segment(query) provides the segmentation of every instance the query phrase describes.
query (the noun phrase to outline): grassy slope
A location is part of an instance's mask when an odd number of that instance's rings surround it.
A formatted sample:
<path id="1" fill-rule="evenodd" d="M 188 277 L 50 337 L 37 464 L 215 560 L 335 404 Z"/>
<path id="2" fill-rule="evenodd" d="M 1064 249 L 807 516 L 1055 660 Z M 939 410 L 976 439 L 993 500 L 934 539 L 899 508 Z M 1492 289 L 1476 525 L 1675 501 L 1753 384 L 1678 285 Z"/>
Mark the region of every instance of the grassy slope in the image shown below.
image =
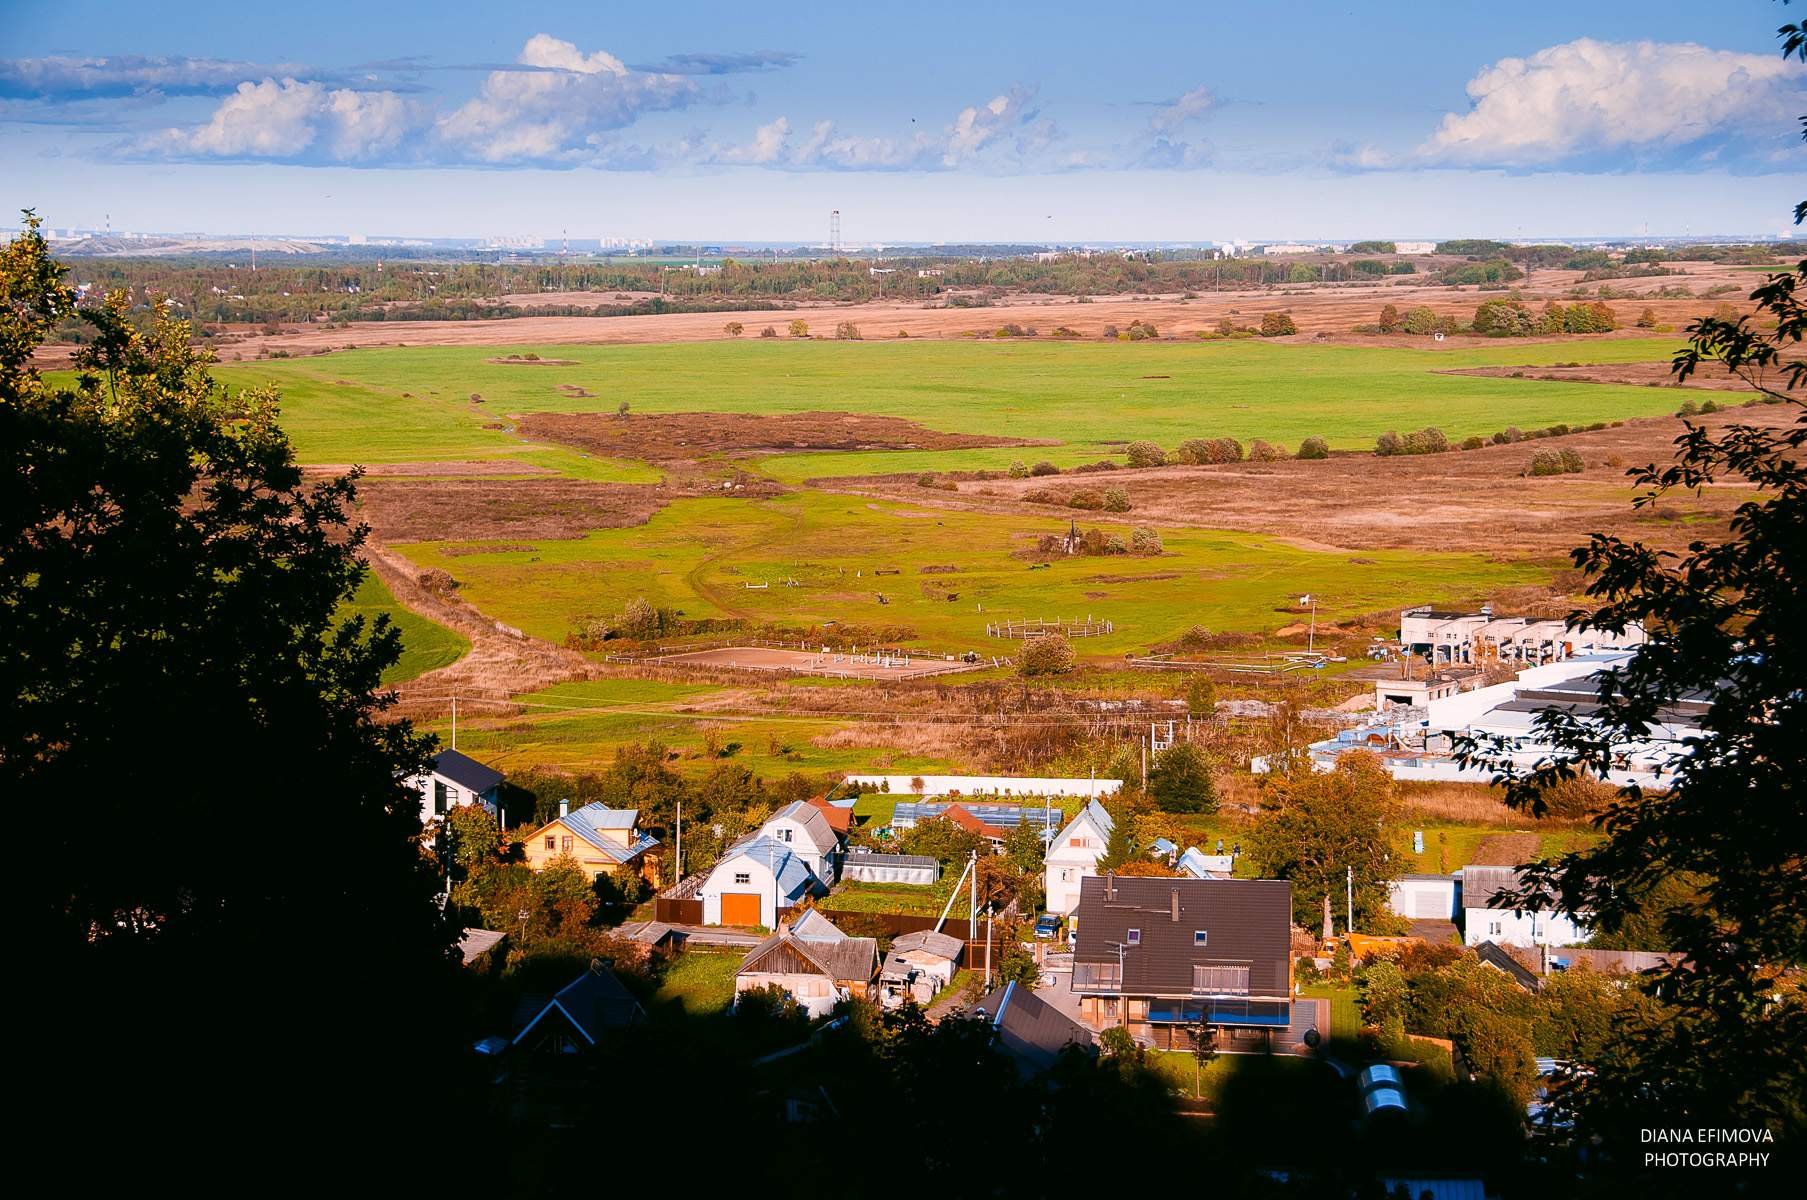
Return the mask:
<path id="1" fill-rule="evenodd" d="M 284 391 L 286 421 L 304 461 L 407 461 L 469 457 L 515 457 L 594 478 L 641 478 L 644 468 L 574 455 L 481 426 L 523 412 L 610 412 L 623 399 L 637 412 L 847 410 L 900 416 L 937 429 L 1049 439 L 1065 444 L 1047 451 L 889 452 L 782 456 L 767 463 L 779 478 L 952 466 L 998 466 L 1025 454 L 1073 463 L 1101 455 L 1112 441 L 1148 437 L 1170 446 L 1189 436 L 1262 437 L 1291 445 L 1315 433 L 1346 449 L 1366 447 L 1378 432 L 1436 423 L 1454 438 L 1500 429 L 1607 420 L 1671 411 L 1674 398 L 1660 389 L 1457 376 L 1440 373 L 1465 366 L 1666 360 L 1671 338 L 1549 344 L 1501 343 L 1463 350 L 1268 344 L 1254 341 L 1165 343 L 901 341 L 852 343 L 743 341 L 667 345 L 538 347 L 543 356 L 576 359 L 573 366 L 524 368 L 492 364 L 494 349 L 478 347 L 397 348 L 218 367 L 218 376 L 235 385 L 269 381 Z M 595 394 L 575 399 L 557 389 L 574 384 Z"/>
<path id="2" fill-rule="evenodd" d="M 470 642 L 461 635 L 414 613 L 400 604 L 374 573 L 367 573 L 354 597 L 341 610 L 343 616 L 361 615 L 370 623 L 380 614 L 387 613 L 403 638 L 402 657 L 382 676 L 385 684 L 401 683 L 456 661 L 470 649 Z"/>

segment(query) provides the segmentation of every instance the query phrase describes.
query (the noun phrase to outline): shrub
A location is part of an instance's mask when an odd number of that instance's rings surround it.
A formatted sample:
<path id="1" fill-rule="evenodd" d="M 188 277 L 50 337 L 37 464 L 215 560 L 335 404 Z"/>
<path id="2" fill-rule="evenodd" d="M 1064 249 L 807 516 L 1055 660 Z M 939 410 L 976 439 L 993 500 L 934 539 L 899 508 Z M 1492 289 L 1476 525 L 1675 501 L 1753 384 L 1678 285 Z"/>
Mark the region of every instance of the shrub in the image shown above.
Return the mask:
<path id="1" fill-rule="evenodd" d="M 1288 456 L 1284 449 L 1260 439 L 1252 439 L 1248 449 L 1248 460 L 1252 462 L 1271 462 L 1283 460 Z"/>
<path id="2" fill-rule="evenodd" d="M 1132 552 L 1138 555 L 1157 556 L 1164 552 L 1164 545 L 1160 536 L 1155 530 L 1145 527 L 1136 527 L 1132 532 L 1130 545 Z"/>
<path id="3" fill-rule="evenodd" d="M 1158 330 L 1153 324 L 1140 320 L 1133 320 L 1127 330 L 1126 335 L 1129 340 L 1135 341 L 1159 338 Z"/>
<path id="4" fill-rule="evenodd" d="M 1297 456 L 1301 460 L 1322 460 L 1328 458 L 1329 452 L 1326 439 L 1316 436 L 1311 436 L 1302 440 Z"/>
<path id="5" fill-rule="evenodd" d="M 1053 464 L 1044 460 L 1037 463 L 1030 469 L 1030 475 L 1034 477 L 1042 477 L 1060 474 L 1060 469 Z"/>
<path id="6" fill-rule="evenodd" d="M 1011 462 L 1007 472 L 1009 478 L 1016 479 L 1028 478 L 1030 472 L 1028 466 L 1019 460 Z"/>
<path id="7" fill-rule="evenodd" d="M 1560 451 L 1559 457 L 1564 473 L 1580 473 L 1584 471 L 1585 465 L 1582 456 L 1578 450 L 1571 448 L 1565 448 Z"/>
<path id="8" fill-rule="evenodd" d="M 1407 311 L 1402 320 L 1401 327 L 1405 333 L 1416 335 L 1429 335 L 1437 331 L 1437 315 L 1429 307 L 1419 306 Z"/>
<path id="9" fill-rule="evenodd" d="M 1636 321 L 1636 326 L 1640 328 L 1653 329 L 1657 326 L 1657 318 L 1653 309 L 1647 307 L 1640 314 Z"/>
<path id="10" fill-rule="evenodd" d="M 1493 444 L 1499 445 L 1512 444 L 1523 440 L 1524 434 L 1516 427 L 1508 426 L 1507 428 L 1492 435 Z"/>
<path id="11" fill-rule="evenodd" d="M 1120 534 L 1110 534 L 1105 539 L 1103 553 L 1109 555 L 1122 555 L 1128 553 L 1128 546 Z"/>
<path id="12" fill-rule="evenodd" d="M 1106 340 L 1117 340 L 1119 333 L 1118 327 L 1113 324 L 1106 324 L 1101 331 L 1101 337 Z"/>
<path id="13" fill-rule="evenodd" d="M 773 326 L 769 325 L 763 328 L 759 335 L 762 338 L 776 338 L 778 335 L 776 330 Z"/>
<path id="14" fill-rule="evenodd" d="M 1683 402 L 1677 411 L 1676 415 L 1683 417 L 1696 415 L 1699 411 L 1698 406 L 1694 400 L 1688 399 Z"/>
<path id="15" fill-rule="evenodd" d="M 1526 471 L 1526 475 L 1538 477 L 1558 475 L 1564 473 L 1562 464 L 1558 455 L 1549 450 L 1539 450 L 1533 456 Z"/>
<path id="16" fill-rule="evenodd" d="M 1127 448 L 1128 463 L 1132 467 L 1158 467 L 1165 463 L 1165 452 L 1155 443 L 1148 441 L 1133 441 Z"/>
<path id="17" fill-rule="evenodd" d="M 1714 413 L 1719 411 L 1719 405 L 1710 398 L 1701 404 L 1699 410 L 1700 414 L 1704 415 Z"/>
<path id="18" fill-rule="evenodd" d="M 806 338 L 809 333 L 809 324 L 804 320 L 799 318 L 791 321 L 788 326 L 789 335 L 793 338 Z"/>
<path id="19" fill-rule="evenodd" d="M 936 476 L 931 472 L 923 472 L 917 478 L 916 482 L 919 487 L 933 487 L 936 483 Z"/>
<path id="20" fill-rule="evenodd" d="M 1401 327 L 1401 318 L 1397 307 L 1392 304 L 1386 304 L 1381 311 L 1378 326 L 1380 332 L 1389 334 L 1398 332 Z"/>
<path id="21" fill-rule="evenodd" d="M 1105 505 L 1104 496 L 1099 492 L 1092 489 L 1082 489 L 1073 493 L 1068 499 L 1067 503 L 1069 507 L 1082 510 L 1095 511 L 1103 509 Z"/>
<path id="22" fill-rule="evenodd" d="M 1123 513 L 1131 510 L 1131 505 L 1127 493 L 1120 489 L 1107 489 L 1103 494 L 1103 510 L 1115 513 Z"/>
<path id="23" fill-rule="evenodd" d="M 1449 443 L 1442 431 L 1434 427 L 1426 427 L 1403 435 L 1390 431 L 1379 436 L 1376 442 L 1376 455 L 1383 456 L 1431 454 L 1444 452 L 1449 449 Z"/>
<path id="24" fill-rule="evenodd" d="M 1071 645 L 1065 638 L 1058 635 L 1045 635 L 1025 643 L 1019 656 L 1018 671 L 1020 675 L 1027 677 L 1064 674 L 1073 670 L 1076 664 L 1076 655 Z"/>
<path id="25" fill-rule="evenodd" d="M 1394 456 L 1403 452 L 1401 439 L 1396 432 L 1390 431 L 1377 436 L 1375 453 L 1380 456 Z"/>
<path id="26" fill-rule="evenodd" d="M 1461 443 L 1462 450 L 1477 450 L 1483 448 L 1486 444 L 1486 440 L 1478 436 L 1470 436 Z"/>
<path id="27" fill-rule="evenodd" d="M 1287 336 L 1298 333 L 1297 325 L 1289 315 L 1282 313 L 1266 313 L 1262 318 L 1259 329 L 1260 336 L 1265 337 Z"/>
<path id="28" fill-rule="evenodd" d="M 836 340 L 863 340 L 858 326 L 848 320 L 837 323 L 835 334 Z"/>
<path id="29" fill-rule="evenodd" d="M 729 321 L 724 326 L 724 332 L 735 337 L 741 336 L 744 332 L 744 323 L 737 321 Z"/>
<path id="30" fill-rule="evenodd" d="M 1190 439 L 1182 443 L 1175 455 L 1181 463 L 1197 465 L 1236 462 L 1243 459 L 1243 448 L 1239 441 L 1229 438 Z"/>

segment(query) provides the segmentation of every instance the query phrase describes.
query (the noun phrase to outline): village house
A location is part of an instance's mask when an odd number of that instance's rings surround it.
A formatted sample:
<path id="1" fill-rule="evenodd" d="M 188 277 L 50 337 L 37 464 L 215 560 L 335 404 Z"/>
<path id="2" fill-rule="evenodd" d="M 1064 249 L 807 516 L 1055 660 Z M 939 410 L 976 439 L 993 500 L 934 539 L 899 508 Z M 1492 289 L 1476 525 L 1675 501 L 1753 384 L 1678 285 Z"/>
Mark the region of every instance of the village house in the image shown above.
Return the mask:
<path id="1" fill-rule="evenodd" d="M 579 1053 L 597 1045 L 608 1032 L 644 1022 L 646 1014 L 639 1003 L 607 966 L 596 960 L 588 970 L 551 997 L 524 997 L 515 1013 L 519 1030 L 512 1040 L 513 1046 L 533 1053 L 559 1055 Z"/>
<path id="2" fill-rule="evenodd" d="M 1461 881 L 1458 875 L 1409 873 L 1388 883 L 1388 902 L 1390 911 L 1408 920 L 1429 920 L 1455 922 L 1461 913 Z"/>
<path id="3" fill-rule="evenodd" d="M 1056 834 L 1045 855 L 1045 886 L 1047 912 L 1063 915 L 1072 913 L 1080 902 L 1082 880 L 1095 875 L 1097 862 L 1105 853 L 1114 824 L 1111 816 L 1101 803 L 1093 800 Z"/>
<path id="4" fill-rule="evenodd" d="M 814 1019 L 828 1015 L 841 1000 L 867 997 L 878 966 L 876 938 L 847 936 L 824 917 L 812 912 L 794 926 L 784 925 L 753 948 L 743 960 L 734 980 L 736 997 L 747 991 L 775 987 L 790 997 Z"/>
<path id="5" fill-rule="evenodd" d="M 759 830 L 759 836 L 772 840 L 786 847 L 804 863 L 822 884 L 831 885 L 836 881 L 844 851 L 843 841 L 822 809 L 808 802 L 799 801 L 784 806 L 767 819 Z"/>
<path id="6" fill-rule="evenodd" d="M 559 816 L 524 839 L 524 854 L 527 864 L 537 872 L 561 856 L 571 856 L 592 880 L 624 868 L 634 869 L 650 883 L 657 883 L 658 863 L 650 852 L 659 845 L 658 839 L 637 829 L 637 809 L 611 809 L 598 802 L 570 811 L 568 801 L 560 800 Z"/>
<path id="7" fill-rule="evenodd" d="M 1504 866 L 1482 866 L 1470 864 L 1461 871 L 1461 892 L 1464 944 L 1472 947 L 1488 940 L 1502 946 L 1572 946 L 1585 942 L 1590 937 L 1585 921 L 1579 916 L 1550 909 L 1516 911 L 1494 906 L 1499 895 L 1517 890 L 1522 884 L 1522 877 L 1516 868 Z"/>
<path id="8" fill-rule="evenodd" d="M 952 804 L 943 815 L 943 819 L 950 821 L 962 829 L 984 839 L 992 854 L 1003 854 L 1004 842 L 1009 830 L 986 821 L 962 804 Z"/>
<path id="9" fill-rule="evenodd" d="M 779 912 L 799 904 L 808 897 L 825 895 L 828 890 L 802 858 L 787 845 L 756 832 L 730 846 L 696 891 L 703 904 L 703 924 L 777 927 Z"/>
<path id="10" fill-rule="evenodd" d="M 1032 990 L 1013 981 L 982 998 L 974 1008 L 975 1015 L 989 1024 L 995 1032 L 997 1044 L 1013 1061 L 1022 1075 L 1029 1076 L 1048 1070 L 1069 1046 L 1088 1052 L 1095 1050 L 1093 1033 L 1035 994 Z"/>
<path id="11" fill-rule="evenodd" d="M 423 826 L 447 815 L 453 808 L 471 804 L 481 804 L 500 821 L 499 795 L 504 778 L 502 774 L 455 750 L 445 750 L 434 756 L 426 773 L 409 779 L 409 785 L 421 795 L 421 818 Z"/>
<path id="12" fill-rule="evenodd" d="M 1224 1049 L 1273 1049 L 1273 1033 L 1287 1030 L 1291 1020 L 1291 885 L 1288 881 L 1095 876 L 1082 880 L 1071 988 L 1080 998 L 1080 1019 L 1096 1030 L 1120 1024 L 1162 1049 L 1190 1048 L 1195 1028 L 1210 1030 Z"/>
<path id="13" fill-rule="evenodd" d="M 1188 847 L 1175 864 L 1177 871 L 1182 875 L 1197 879 L 1230 878 L 1234 870 L 1235 856 L 1227 854 L 1205 854 L 1196 847 Z"/>
<path id="14" fill-rule="evenodd" d="M 965 944 L 950 935 L 934 931 L 918 931 L 897 936 L 883 961 L 880 974 L 880 1000 L 885 1007 L 899 1007 L 908 997 L 920 1005 L 927 1005 L 936 993 L 951 981 Z"/>

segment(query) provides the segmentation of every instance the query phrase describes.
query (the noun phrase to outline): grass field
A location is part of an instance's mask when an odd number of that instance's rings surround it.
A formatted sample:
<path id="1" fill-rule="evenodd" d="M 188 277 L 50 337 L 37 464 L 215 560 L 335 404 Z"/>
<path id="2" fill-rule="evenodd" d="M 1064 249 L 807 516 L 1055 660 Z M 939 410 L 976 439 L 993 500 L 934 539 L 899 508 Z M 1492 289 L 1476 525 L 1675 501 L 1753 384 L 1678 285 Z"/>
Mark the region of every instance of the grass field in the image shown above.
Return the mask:
<path id="1" fill-rule="evenodd" d="M 1587 342 L 1497 345 L 1450 351 L 1361 346 L 1274 345 L 1255 341 L 1132 343 L 1027 341 L 711 342 L 671 345 L 537 347 L 543 357 L 575 360 L 571 366 L 520 367 L 491 363 L 496 351 L 485 347 L 396 348 L 218 366 L 217 377 L 232 384 L 271 383 L 283 392 L 285 420 L 303 461 L 368 463 L 468 458 L 516 458 L 585 478 L 641 480 L 647 468 L 528 443 L 505 429 L 482 428 L 529 412 L 611 412 L 625 399 L 636 413 L 850 411 L 903 417 L 940 430 L 1053 440 L 1054 447 L 918 452 L 906 451 L 772 456 L 762 466 L 778 479 L 927 468 L 1003 466 L 1016 457 L 1074 463 L 1095 458 L 1137 437 L 1169 445 L 1196 436 L 1260 437 L 1294 446 L 1306 435 L 1324 436 L 1334 447 L 1365 448 L 1379 432 L 1436 424 L 1454 439 L 1499 429 L 1618 419 L 1672 411 L 1674 398 L 1657 388 L 1452 376 L 1440 372 L 1463 367 L 1667 360 L 1676 343 L 1670 337 Z M 573 397 L 561 385 L 592 393 Z"/>
<path id="2" fill-rule="evenodd" d="M 384 684 L 394 684 L 413 679 L 427 672 L 453 663 L 470 649 L 470 642 L 460 634 L 418 615 L 398 603 L 383 582 L 373 573 L 367 573 L 354 596 L 342 609 L 343 616 L 362 615 L 370 623 L 380 614 L 387 613 L 402 635 L 403 647 L 401 658 L 382 675 Z"/>
<path id="3" fill-rule="evenodd" d="M 1493 587 L 1547 580 L 1547 565 L 1496 562 L 1479 554 L 1371 550 L 1358 556 L 1302 549 L 1272 538 L 1196 530 L 1165 530 L 1166 553 L 1158 558 L 1066 558 L 1041 571 L 1011 554 L 1033 546 L 1035 536 L 1065 531 L 1066 515 L 1041 519 L 922 509 L 807 491 L 767 501 L 698 499 L 676 502 L 640 527 L 595 531 L 579 539 L 541 541 L 531 548 L 447 556 L 444 542 L 398 546 L 419 565 L 447 569 L 460 581 L 460 594 L 487 614 L 548 640 L 561 641 L 581 617 L 611 615 L 636 595 L 695 617 L 738 617 L 786 623 L 838 622 L 914 627 L 918 644 L 933 650 L 973 649 L 1005 656 L 1016 644 L 985 637 L 986 622 L 1007 617 L 1096 617 L 1114 621 L 1114 633 L 1080 642 L 1080 653 L 1095 658 L 1139 650 L 1200 623 L 1214 630 L 1268 630 L 1294 619 L 1277 612 L 1305 592 L 1320 595 L 1319 620 L 1336 620 L 1397 606 L 1401 601 L 1440 602 L 1478 595 Z M 1129 526 L 1098 522 L 1128 537 Z M 925 566 L 956 569 L 924 574 Z"/>

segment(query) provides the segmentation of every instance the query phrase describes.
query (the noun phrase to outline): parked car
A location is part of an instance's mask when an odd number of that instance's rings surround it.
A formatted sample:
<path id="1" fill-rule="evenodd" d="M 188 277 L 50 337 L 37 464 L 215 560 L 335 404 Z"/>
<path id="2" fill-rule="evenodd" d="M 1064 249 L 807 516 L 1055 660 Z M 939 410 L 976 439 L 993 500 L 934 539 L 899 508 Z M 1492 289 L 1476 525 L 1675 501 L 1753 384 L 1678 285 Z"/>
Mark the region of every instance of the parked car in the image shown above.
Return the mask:
<path id="1" fill-rule="evenodd" d="M 1034 924 L 1034 936 L 1039 939 L 1052 939 L 1058 933 L 1060 922 L 1058 917 L 1051 913 L 1040 916 Z"/>

